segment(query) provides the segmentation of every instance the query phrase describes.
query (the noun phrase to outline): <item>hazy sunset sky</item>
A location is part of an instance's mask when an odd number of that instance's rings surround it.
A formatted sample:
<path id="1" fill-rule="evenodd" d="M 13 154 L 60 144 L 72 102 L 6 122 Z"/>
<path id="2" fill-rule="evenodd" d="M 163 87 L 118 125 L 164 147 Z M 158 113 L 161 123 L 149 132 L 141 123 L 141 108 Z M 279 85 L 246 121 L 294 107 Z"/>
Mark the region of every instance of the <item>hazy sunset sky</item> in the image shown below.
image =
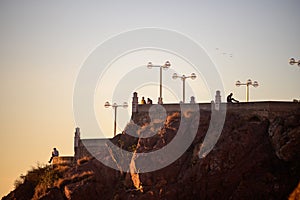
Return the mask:
<path id="1" fill-rule="evenodd" d="M 0 5 L 0 88 L 1 93 L 0 116 L 1 122 L 0 141 L 1 162 L 0 173 L 0 196 L 6 195 L 13 187 L 14 181 L 38 162 L 47 163 L 53 146 L 57 148 L 61 155 L 73 155 L 73 140 L 76 124 L 73 113 L 73 90 L 81 67 L 94 49 L 108 39 L 123 32 L 146 27 L 154 27 L 176 31 L 191 38 L 202 46 L 215 64 L 223 82 L 225 92 L 222 96 L 223 100 L 229 92 L 233 92 L 235 98 L 244 101 L 246 88 L 234 86 L 237 79 L 244 83 L 248 78 L 259 81 L 260 87 L 250 87 L 250 101 L 290 101 L 300 98 L 300 66 L 287 64 L 289 57 L 300 59 L 300 11 L 300 0 L 256 0 L 240 1 L 236 0 L 162 1 L 156 0 L 100 1 L 21 1 L 1 0 Z M 140 71 L 153 81 L 147 85 L 137 85 L 136 90 L 157 102 L 158 92 L 158 69 L 148 69 L 143 65 L 150 61 L 156 64 L 162 64 L 169 59 L 172 65 L 164 74 L 164 84 L 179 88 L 173 92 L 165 87 L 164 98 L 166 102 L 178 102 L 182 97 L 181 91 L 182 84 L 180 80 L 172 80 L 171 76 L 174 71 L 188 75 L 194 71 L 187 63 L 178 57 L 165 52 L 148 50 L 133 52 L 113 62 L 112 66 L 116 68 L 115 73 L 133 70 L 132 66 L 139 67 Z M 103 91 L 96 90 L 95 97 L 97 103 L 94 107 L 99 123 L 106 118 L 103 128 L 107 133 L 107 137 L 111 137 L 113 128 L 112 109 L 103 109 L 104 102 L 115 100 L 110 96 L 105 99 L 97 96 Z M 198 95 L 187 88 L 187 98 L 195 94 L 197 102 L 210 102 L 204 78 L 198 73 L 196 81 L 188 80 L 190 88 L 200 87 Z M 120 107 L 119 132 L 128 121 L 130 105 L 127 110 Z M 113 89 L 111 84 L 120 82 L 123 74 L 119 76 L 113 75 L 104 83 L 99 80 L 98 90 L 106 83 Z M 131 105 L 132 90 L 116 103 L 126 101 Z M 126 78 L 122 87 L 126 88 Z"/>

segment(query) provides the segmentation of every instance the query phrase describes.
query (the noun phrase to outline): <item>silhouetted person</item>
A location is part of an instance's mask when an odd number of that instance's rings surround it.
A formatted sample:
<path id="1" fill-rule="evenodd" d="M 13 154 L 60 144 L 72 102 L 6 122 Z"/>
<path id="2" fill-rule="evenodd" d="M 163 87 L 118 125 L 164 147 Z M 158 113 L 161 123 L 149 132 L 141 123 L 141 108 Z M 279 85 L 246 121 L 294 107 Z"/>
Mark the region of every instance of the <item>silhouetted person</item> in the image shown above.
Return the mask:
<path id="1" fill-rule="evenodd" d="M 152 100 L 149 98 L 147 98 L 147 104 L 152 104 Z"/>
<path id="2" fill-rule="evenodd" d="M 53 148 L 52 155 L 49 161 L 47 162 L 51 163 L 53 158 L 56 157 L 60 156 L 59 155 L 59 153 L 57 149 L 55 148 Z"/>
<path id="3" fill-rule="evenodd" d="M 240 102 L 232 97 L 233 95 L 233 93 L 230 93 L 227 97 L 227 102 L 229 103 L 238 102 L 236 103 Z"/>
<path id="4" fill-rule="evenodd" d="M 146 104 L 146 102 L 144 97 L 142 97 L 141 104 Z"/>
<path id="5" fill-rule="evenodd" d="M 190 99 L 190 103 L 192 104 L 197 103 L 195 101 L 195 97 L 193 96 L 191 96 Z"/>

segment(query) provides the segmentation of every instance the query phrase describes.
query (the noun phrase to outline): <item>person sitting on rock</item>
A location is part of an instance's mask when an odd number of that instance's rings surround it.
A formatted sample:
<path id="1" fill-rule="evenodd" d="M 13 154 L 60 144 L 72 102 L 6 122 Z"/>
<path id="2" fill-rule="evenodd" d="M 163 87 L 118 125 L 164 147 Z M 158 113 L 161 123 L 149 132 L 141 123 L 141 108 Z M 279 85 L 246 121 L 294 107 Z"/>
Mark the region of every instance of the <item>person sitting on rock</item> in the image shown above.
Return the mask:
<path id="1" fill-rule="evenodd" d="M 230 93 L 227 97 L 227 102 L 229 103 L 233 103 L 234 102 L 238 103 L 240 102 L 232 97 L 233 95 L 233 93 Z"/>
<path id="2" fill-rule="evenodd" d="M 55 148 L 53 148 L 52 155 L 49 161 L 47 162 L 51 163 L 54 157 L 58 157 L 59 155 L 59 153 L 57 149 Z"/>

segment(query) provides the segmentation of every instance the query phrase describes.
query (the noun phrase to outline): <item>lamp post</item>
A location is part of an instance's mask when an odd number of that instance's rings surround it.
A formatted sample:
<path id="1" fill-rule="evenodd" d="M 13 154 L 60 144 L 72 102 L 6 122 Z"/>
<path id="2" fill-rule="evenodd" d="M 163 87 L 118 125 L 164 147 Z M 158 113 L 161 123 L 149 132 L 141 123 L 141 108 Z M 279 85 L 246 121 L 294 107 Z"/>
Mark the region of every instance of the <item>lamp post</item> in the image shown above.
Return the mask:
<path id="1" fill-rule="evenodd" d="M 189 76 L 182 75 L 182 76 L 177 75 L 177 73 L 174 73 L 172 76 L 173 80 L 174 79 L 180 78 L 183 82 L 183 103 L 185 103 L 185 81 L 187 78 L 191 78 L 193 80 L 197 78 L 195 77 L 197 77 L 195 73 L 193 73 Z"/>
<path id="2" fill-rule="evenodd" d="M 160 95 L 158 99 L 158 103 L 161 104 L 163 103 L 162 98 L 162 69 L 168 69 L 171 65 L 169 61 L 166 61 L 164 65 L 153 65 L 152 62 L 148 62 L 147 66 L 150 70 L 153 67 L 159 67 L 160 69 Z"/>
<path id="3" fill-rule="evenodd" d="M 300 60 L 296 61 L 294 58 L 290 58 L 289 60 L 289 64 L 292 65 L 297 64 L 300 68 Z"/>
<path id="4" fill-rule="evenodd" d="M 235 85 L 238 87 L 242 85 L 246 85 L 246 99 L 248 103 L 249 101 L 249 86 L 252 85 L 254 87 L 258 87 L 259 85 L 257 81 L 252 82 L 251 79 L 248 79 L 246 83 L 242 83 L 238 80 Z"/>
<path id="5" fill-rule="evenodd" d="M 105 107 L 106 108 L 107 108 L 111 106 L 114 110 L 114 136 L 116 136 L 116 126 L 117 112 L 117 108 L 120 107 L 127 108 L 128 106 L 127 102 L 125 102 L 121 105 L 117 105 L 116 103 L 112 104 L 110 104 L 107 100 L 107 103 L 106 101 L 104 105 Z"/>

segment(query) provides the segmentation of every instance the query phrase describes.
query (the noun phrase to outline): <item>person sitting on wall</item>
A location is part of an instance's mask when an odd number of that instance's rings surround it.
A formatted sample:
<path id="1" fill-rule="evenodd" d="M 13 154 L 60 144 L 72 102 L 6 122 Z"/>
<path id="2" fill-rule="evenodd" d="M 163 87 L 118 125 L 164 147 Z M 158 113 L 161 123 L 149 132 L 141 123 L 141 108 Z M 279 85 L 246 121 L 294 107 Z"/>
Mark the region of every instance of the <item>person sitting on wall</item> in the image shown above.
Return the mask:
<path id="1" fill-rule="evenodd" d="M 52 155 L 49 161 L 47 162 L 51 163 L 54 157 L 58 157 L 59 155 L 59 153 L 57 149 L 55 148 L 53 148 Z"/>
<path id="2" fill-rule="evenodd" d="M 152 100 L 149 98 L 147 98 L 147 104 L 152 104 Z"/>
<path id="3" fill-rule="evenodd" d="M 233 93 L 230 93 L 227 97 L 227 102 L 229 103 L 233 103 L 234 102 L 238 103 L 240 102 L 232 97 L 233 95 Z"/>
<path id="4" fill-rule="evenodd" d="M 146 104 L 146 102 L 144 97 L 142 97 L 141 104 Z"/>

